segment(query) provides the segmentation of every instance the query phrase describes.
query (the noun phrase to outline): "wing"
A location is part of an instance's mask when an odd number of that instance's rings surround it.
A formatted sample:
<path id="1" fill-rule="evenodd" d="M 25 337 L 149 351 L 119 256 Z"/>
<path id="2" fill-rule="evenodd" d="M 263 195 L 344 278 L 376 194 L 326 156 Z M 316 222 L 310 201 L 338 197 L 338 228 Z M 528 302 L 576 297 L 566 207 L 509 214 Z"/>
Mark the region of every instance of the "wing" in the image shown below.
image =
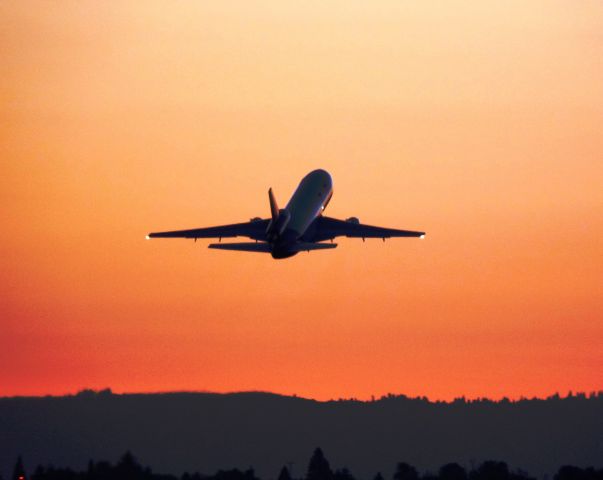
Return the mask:
<path id="1" fill-rule="evenodd" d="M 380 227 L 362 224 L 355 218 L 351 218 L 347 220 L 341 220 L 324 216 L 317 218 L 309 230 L 308 235 L 314 242 L 318 242 L 331 239 L 340 236 L 359 238 L 379 238 L 402 237 L 423 237 L 425 232 L 403 230 Z"/>
<path id="2" fill-rule="evenodd" d="M 218 238 L 235 237 L 239 236 L 248 237 L 255 240 L 266 241 L 266 230 L 269 220 L 265 219 L 254 219 L 253 221 L 234 224 L 204 228 L 184 230 L 160 232 L 155 232 L 148 234 L 147 238 L 188 238 L 192 239 L 203 238 Z"/>

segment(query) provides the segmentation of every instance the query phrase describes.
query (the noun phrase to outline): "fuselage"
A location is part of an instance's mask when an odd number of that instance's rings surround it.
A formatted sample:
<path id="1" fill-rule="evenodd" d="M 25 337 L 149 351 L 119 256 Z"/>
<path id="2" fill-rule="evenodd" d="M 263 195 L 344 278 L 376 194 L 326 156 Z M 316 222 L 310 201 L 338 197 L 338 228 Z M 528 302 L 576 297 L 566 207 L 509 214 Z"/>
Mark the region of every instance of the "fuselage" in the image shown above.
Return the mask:
<path id="1" fill-rule="evenodd" d="M 297 254 L 298 250 L 293 248 L 295 244 L 303 235 L 315 219 L 322 214 L 333 194 L 333 184 L 330 174 L 324 170 L 318 169 L 309 173 L 303 178 L 284 209 L 290 217 L 285 228 L 282 233 L 271 245 L 271 253 L 274 258 L 286 258 Z"/>

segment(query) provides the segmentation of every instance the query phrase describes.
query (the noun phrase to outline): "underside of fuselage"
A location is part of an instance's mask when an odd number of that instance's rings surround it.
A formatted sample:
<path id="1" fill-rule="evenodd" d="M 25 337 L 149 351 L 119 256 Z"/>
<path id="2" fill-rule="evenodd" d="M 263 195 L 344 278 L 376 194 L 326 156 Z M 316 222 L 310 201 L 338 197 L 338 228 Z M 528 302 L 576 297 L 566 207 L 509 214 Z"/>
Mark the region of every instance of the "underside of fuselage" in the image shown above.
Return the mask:
<path id="1" fill-rule="evenodd" d="M 300 252 L 296 250 L 284 249 L 275 249 L 270 252 L 273 259 L 282 259 L 289 258 L 299 253 Z"/>
<path id="2" fill-rule="evenodd" d="M 275 245 L 271 249 L 270 253 L 274 259 L 282 259 L 291 257 L 301 252 L 309 252 L 315 250 L 319 250 L 332 249 L 337 247 L 337 244 L 331 243 L 322 243 L 312 242 L 296 241 L 295 243 Z"/>

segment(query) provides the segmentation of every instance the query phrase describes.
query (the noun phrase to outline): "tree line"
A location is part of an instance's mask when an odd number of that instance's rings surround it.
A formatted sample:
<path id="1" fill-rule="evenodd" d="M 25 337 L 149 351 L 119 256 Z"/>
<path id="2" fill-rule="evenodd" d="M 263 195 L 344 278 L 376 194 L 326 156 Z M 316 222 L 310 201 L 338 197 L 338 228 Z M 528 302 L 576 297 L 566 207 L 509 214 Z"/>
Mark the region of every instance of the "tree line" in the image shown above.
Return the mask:
<path id="1" fill-rule="evenodd" d="M 89 462 L 86 470 L 78 472 L 68 468 L 58 468 L 51 465 L 45 466 L 39 465 L 30 476 L 27 475 L 21 457 L 17 459 L 11 480 L 260 480 L 252 468 L 243 471 L 238 469 L 220 470 L 213 475 L 185 472 L 179 477 L 175 475 L 154 473 L 149 467 L 143 467 L 131 452 L 126 452 L 115 465 L 107 461 Z M 537 480 L 526 472 L 519 470 L 511 471 L 505 462 L 489 460 L 469 469 L 457 463 L 449 463 L 441 466 L 437 472 L 420 472 L 412 465 L 401 461 L 397 464 L 391 480 Z M 333 470 L 321 449 L 316 448 L 308 464 L 305 476 L 297 479 L 292 478 L 289 468 L 284 465 L 276 480 L 357 480 L 347 468 Z M 603 470 L 592 467 L 583 468 L 566 465 L 559 468 L 552 480 L 603 480 Z M 386 480 L 382 473 L 377 472 L 372 480 Z"/>

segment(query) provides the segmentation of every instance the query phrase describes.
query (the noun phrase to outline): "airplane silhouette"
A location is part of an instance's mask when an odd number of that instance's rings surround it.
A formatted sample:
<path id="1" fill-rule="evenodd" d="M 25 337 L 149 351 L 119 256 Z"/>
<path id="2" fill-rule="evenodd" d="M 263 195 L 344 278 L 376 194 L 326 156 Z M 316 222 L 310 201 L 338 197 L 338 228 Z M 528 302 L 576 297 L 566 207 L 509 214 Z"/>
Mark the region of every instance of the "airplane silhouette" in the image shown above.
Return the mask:
<path id="1" fill-rule="evenodd" d="M 279 209 L 271 187 L 268 192 L 271 214 L 271 219 L 253 218 L 248 222 L 213 227 L 185 230 L 150 233 L 146 238 L 187 238 L 191 239 L 206 238 L 221 238 L 243 236 L 255 240 L 255 242 L 223 243 L 211 243 L 208 247 L 213 249 L 269 253 L 276 259 L 288 258 L 302 251 L 330 249 L 338 246 L 331 241 L 338 236 L 358 238 L 370 238 L 417 237 L 424 238 L 425 232 L 412 231 L 384 228 L 361 224 L 356 216 L 341 220 L 322 215 L 333 194 L 332 178 L 326 170 L 318 169 L 311 172 L 304 177 L 284 209 Z M 330 239 L 331 243 L 320 243 Z"/>

